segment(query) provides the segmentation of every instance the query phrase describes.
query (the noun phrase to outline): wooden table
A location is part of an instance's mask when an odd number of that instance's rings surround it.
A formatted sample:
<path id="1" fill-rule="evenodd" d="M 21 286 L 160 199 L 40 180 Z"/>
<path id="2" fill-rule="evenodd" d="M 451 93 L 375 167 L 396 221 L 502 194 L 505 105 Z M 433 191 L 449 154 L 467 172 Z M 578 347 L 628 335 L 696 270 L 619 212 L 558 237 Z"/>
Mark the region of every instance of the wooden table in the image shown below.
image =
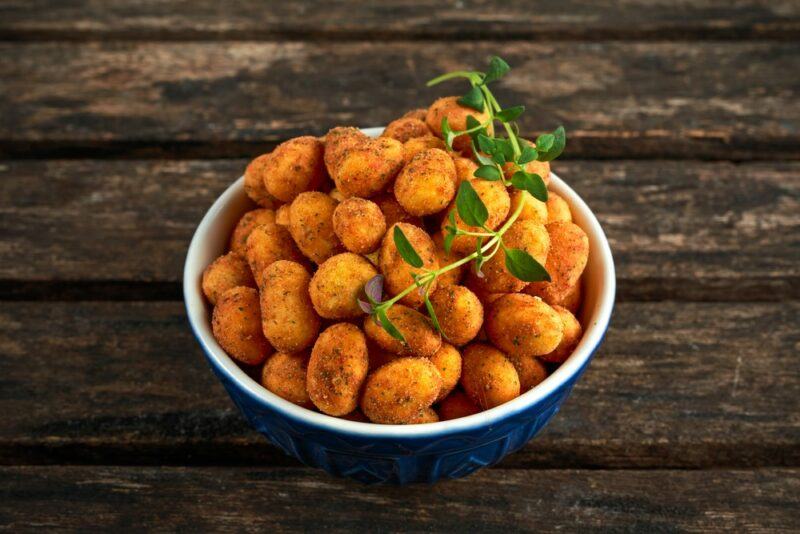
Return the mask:
<path id="1" fill-rule="evenodd" d="M 106 529 L 459 530 L 790 530 L 800 528 L 800 5 L 796 0 L 698 0 L 681 4 L 651 0 L 536 3 L 463 0 L 448 8 L 442 2 L 389 0 L 355 6 L 338 3 L 187 0 L 0 1 L 0 501 L 0 529 L 19 531 L 39 526 Z M 187 243 L 203 212 L 251 158 L 287 138 L 344 124 L 380 125 L 409 108 L 422 106 L 455 87 L 424 89 L 424 81 L 443 71 L 480 65 L 497 53 L 516 68 L 498 87 L 503 102 L 528 106 L 523 131 L 532 134 L 564 123 L 570 137 L 566 156 L 554 167 L 595 209 L 609 236 L 618 266 L 618 303 L 606 343 L 561 413 L 525 450 L 467 479 L 423 487 L 366 487 L 307 469 L 270 446 L 244 422 L 206 366 L 186 323 L 179 285 Z"/>

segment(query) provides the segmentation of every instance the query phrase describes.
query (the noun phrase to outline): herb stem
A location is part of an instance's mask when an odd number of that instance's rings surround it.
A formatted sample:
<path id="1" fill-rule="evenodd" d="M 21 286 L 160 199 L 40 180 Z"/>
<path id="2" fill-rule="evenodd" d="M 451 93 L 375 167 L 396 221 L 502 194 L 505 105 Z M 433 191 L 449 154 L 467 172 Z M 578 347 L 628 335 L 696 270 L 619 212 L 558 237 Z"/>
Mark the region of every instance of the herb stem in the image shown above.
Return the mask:
<path id="1" fill-rule="evenodd" d="M 493 232 L 474 232 L 465 230 L 457 229 L 457 235 L 463 235 L 475 237 L 492 237 L 496 234 Z"/>
<path id="2" fill-rule="evenodd" d="M 516 160 L 521 154 L 521 150 L 516 136 L 510 123 L 502 121 L 502 123 L 506 131 L 513 148 Z M 489 103 L 489 108 L 492 118 L 494 118 L 494 111 L 500 112 L 502 108 L 490 90 L 485 86 L 481 86 L 486 99 Z"/>
<path id="3" fill-rule="evenodd" d="M 433 281 L 441 275 L 449 271 L 457 268 L 477 258 L 478 256 L 478 250 L 469 255 L 446 266 L 436 270 L 431 271 L 420 277 L 412 284 L 390 299 L 379 304 L 378 308 L 387 309 L 399 301 L 416 288 L 429 286 Z M 500 229 L 493 233 L 492 237 L 481 249 L 481 256 L 494 247 L 496 248 L 489 257 L 493 256 L 502 245 L 502 236 L 520 216 L 521 212 L 524 207 L 524 203 L 520 202 L 516 209 Z"/>
<path id="4" fill-rule="evenodd" d="M 430 80 L 426 84 L 426 86 L 429 87 L 433 86 L 445 81 L 459 77 L 468 78 L 472 84 L 479 83 L 480 79 L 476 72 L 470 71 L 455 71 L 448 73 L 444 74 Z"/>
<path id="5" fill-rule="evenodd" d="M 499 241 L 498 241 L 493 251 L 490 253 L 484 256 L 484 262 L 488 262 L 499 250 L 500 248 L 504 248 L 502 240 L 501 240 Z"/>
<path id="6" fill-rule="evenodd" d="M 519 217 L 525 204 L 520 202 L 516 209 L 500 229 L 495 232 L 493 237 L 481 248 L 481 254 L 483 255 L 494 246 L 498 246 L 502 245 L 502 236 Z M 438 276 L 448 271 L 456 268 L 477 258 L 478 256 L 478 250 L 467 256 L 434 272 Z"/>
<path id="7" fill-rule="evenodd" d="M 526 194 L 538 198 L 546 198 L 546 186 L 538 175 L 524 171 L 525 161 L 549 161 L 559 156 L 564 148 L 566 137 L 562 126 L 552 133 L 540 136 L 535 140 L 541 151 L 534 151 L 519 135 L 518 125 L 515 121 L 524 110 L 522 105 L 503 110 L 488 84 L 502 77 L 511 68 L 501 58 L 492 57 L 487 73 L 463 70 L 443 74 L 427 82 L 428 87 L 457 78 L 466 78 L 472 87 L 458 102 L 481 113 L 486 119 L 481 124 L 474 114 L 467 117 L 465 130 L 453 130 L 444 116 L 441 121 L 442 137 L 448 150 L 453 151 L 452 143 L 456 137 L 469 135 L 473 157 L 480 165 L 475 172 L 475 177 L 490 181 L 498 181 L 505 187 L 512 186 L 523 193 L 521 200 L 499 229 L 495 230 L 487 226 L 488 210 L 470 183 L 462 184 L 456 198 L 456 208 L 463 219 L 470 221 L 468 230 L 458 228 L 453 211 L 449 214 L 450 224 L 443 229 L 445 249 L 449 250 L 455 236 L 468 236 L 474 240 L 471 254 L 433 270 L 425 268 L 421 259 L 397 226 L 394 237 L 395 244 L 404 261 L 412 267 L 421 266 L 412 272 L 413 283 L 384 302 L 376 302 L 369 294 L 382 293 L 382 275 L 377 275 L 364 287 L 371 306 L 371 313 L 391 336 L 406 343 L 404 336 L 388 318 L 386 311 L 413 291 L 419 291 L 434 327 L 442 332 L 429 297 L 432 287 L 439 276 L 473 262 L 478 275 L 482 266 L 496 256 L 501 249 L 505 252 L 506 267 L 512 275 L 524 281 L 550 281 L 549 274 L 526 250 L 507 248 L 502 237 L 519 218 L 526 204 Z M 502 122 L 507 138 L 495 135 L 495 121 Z"/>
<path id="8" fill-rule="evenodd" d="M 430 273 L 422 276 L 418 280 L 390 299 L 379 304 L 378 308 L 388 309 L 389 308 L 418 287 L 423 287 L 429 285 L 438 275 L 440 271 L 431 271 Z"/>
<path id="9" fill-rule="evenodd" d="M 471 133 L 487 127 L 488 125 L 492 123 L 492 119 L 490 119 L 485 122 L 471 128 L 461 131 L 457 130 L 453 131 L 454 136 L 458 136 Z"/>

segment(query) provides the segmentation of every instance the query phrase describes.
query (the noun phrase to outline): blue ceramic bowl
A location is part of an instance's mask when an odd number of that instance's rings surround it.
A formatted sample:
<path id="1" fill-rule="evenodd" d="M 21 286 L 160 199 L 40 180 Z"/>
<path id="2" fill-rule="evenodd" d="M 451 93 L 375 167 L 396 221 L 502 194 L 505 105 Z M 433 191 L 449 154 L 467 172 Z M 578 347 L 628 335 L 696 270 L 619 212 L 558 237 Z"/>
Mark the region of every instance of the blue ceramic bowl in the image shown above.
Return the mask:
<path id="1" fill-rule="evenodd" d="M 321 468 L 333 475 L 355 479 L 367 483 L 389 483 L 434 482 L 442 478 L 458 478 L 495 463 L 523 446 L 555 415 L 599 347 L 609 323 L 615 295 L 615 272 L 610 248 L 598 221 L 580 197 L 553 173 L 549 187 L 569 202 L 575 223 L 585 229 L 590 241 L 590 258 L 583 279 L 584 302 L 580 319 L 585 331 L 582 340 L 572 355 L 551 375 L 535 388 L 500 406 L 462 419 L 419 425 L 381 425 L 344 420 L 301 408 L 269 392 L 252 379 L 229 358 L 213 337 L 210 325 L 210 308 L 203 297 L 200 285 L 203 269 L 226 250 L 229 235 L 241 215 L 253 206 L 244 193 L 242 178 L 233 183 L 212 206 L 198 226 L 188 251 L 184 272 L 184 296 L 190 325 L 214 372 L 251 425 L 288 454 L 308 465 Z M 368 135 L 377 136 L 381 128 L 364 130 Z"/>

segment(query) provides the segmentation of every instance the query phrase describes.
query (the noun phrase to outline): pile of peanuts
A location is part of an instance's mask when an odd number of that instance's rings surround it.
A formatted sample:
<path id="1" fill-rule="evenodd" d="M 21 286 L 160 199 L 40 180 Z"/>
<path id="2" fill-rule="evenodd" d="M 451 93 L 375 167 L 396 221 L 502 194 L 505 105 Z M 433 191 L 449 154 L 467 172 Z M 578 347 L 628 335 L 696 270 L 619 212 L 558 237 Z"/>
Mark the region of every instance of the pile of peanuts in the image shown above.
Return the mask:
<path id="1" fill-rule="evenodd" d="M 209 265 L 202 276 L 202 289 L 212 308 L 212 331 L 222 348 L 246 370 L 257 371 L 264 388 L 292 403 L 336 417 L 383 424 L 419 424 L 459 418 L 498 406 L 533 388 L 572 353 L 583 332 L 576 315 L 582 301 L 581 278 L 589 256 L 589 239 L 573 221 L 569 205 L 553 191 L 545 203 L 524 192 L 475 177 L 468 135 L 456 137 L 450 152 L 441 138 L 442 117 L 456 130 L 464 130 L 468 114 L 483 122 L 487 116 L 457 103 L 457 97 L 444 97 L 425 109 L 415 110 L 390 123 L 380 137 L 372 139 L 352 127 L 335 127 L 322 138 L 307 136 L 292 139 L 250 162 L 245 173 L 245 191 L 258 207 L 245 213 L 232 231 L 228 252 Z M 552 281 L 527 283 L 510 275 L 501 251 L 484 264 L 479 275 L 469 263 L 440 275 L 430 287 L 430 298 L 440 330 L 422 313 L 423 295 L 412 290 L 386 313 L 407 342 L 394 338 L 358 305 L 366 282 L 382 274 L 386 294 L 395 296 L 414 282 L 414 276 L 452 263 L 476 250 L 476 236 L 457 235 L 448 254 L 444 251 L 442 231 L 461 181 L 469 181 L 489 212 L 487 227 L 497 230 L 523 202 L 520 215 L 503 237 L 508 246 L 525 250 L 546 268 Z M 391 235 L 398 225 L 425 264 L 420 269 L 404 262 Z M 525 169 L 549 182 L 549 162 L 531 161 Z M 455 215 L 457 228 L 475 231 Z"/>

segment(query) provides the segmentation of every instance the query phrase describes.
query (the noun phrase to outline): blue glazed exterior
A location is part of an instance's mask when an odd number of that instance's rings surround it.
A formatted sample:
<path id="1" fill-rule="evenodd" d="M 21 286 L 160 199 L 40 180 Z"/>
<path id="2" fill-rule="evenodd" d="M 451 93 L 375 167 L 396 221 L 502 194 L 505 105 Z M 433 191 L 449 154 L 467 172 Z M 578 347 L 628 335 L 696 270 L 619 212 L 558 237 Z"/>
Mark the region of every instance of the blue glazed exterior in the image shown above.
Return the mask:
<path id="1" fill-rule="evenodd" d="M 404 484 L 419 482 L 433 483 L 442 478 L 454 479 L 468 475 L 483 467 L 492 465 L 523 446 L 539 432 L 557 412 L 588 365 L 600 344 L 592 349 L 592 355 L 573 375 L 540 401 L 490 424 L 477 424 L 465 430 L 444 432 L 432 439 L 428 436 L 379 438 L 323 428 L 281 412 L 254 396 L 224 372 L 206 351 L 207 360 L 234 402 L 252 426 L 287 454 L 296 458 L 307 465 L 323 469 L 331 475 L 348 478 L 371 484 L 379 483 Z"/>

